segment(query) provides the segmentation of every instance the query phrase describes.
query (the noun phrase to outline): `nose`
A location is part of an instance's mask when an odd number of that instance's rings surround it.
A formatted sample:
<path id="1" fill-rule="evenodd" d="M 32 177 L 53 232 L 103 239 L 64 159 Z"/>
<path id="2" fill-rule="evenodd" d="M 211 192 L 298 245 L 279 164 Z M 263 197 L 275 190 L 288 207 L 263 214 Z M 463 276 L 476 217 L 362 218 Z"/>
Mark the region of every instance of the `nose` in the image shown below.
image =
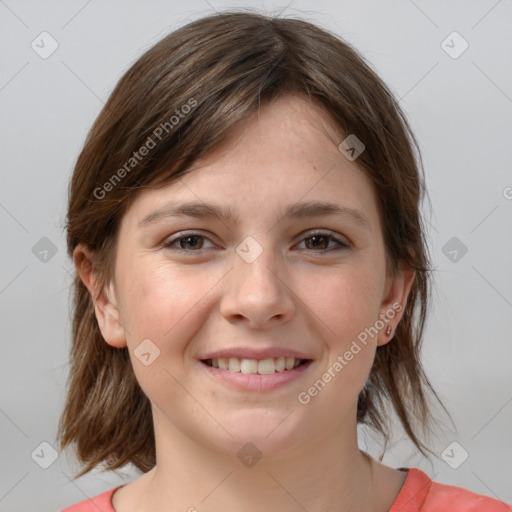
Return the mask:
<path id="1" fill-rule="evenodd" d="M 283 270 L 282 263 L 278 262 L 272 250 L 265 248 L 254 261 L 246 260 L 235 251 L 233 255 L 233 267 L 224 280 L 222 297 L 220 303 L 220 312 L 230 322 L 238 321 L 243 322 L 252 328 L 263 328 L 290 321 L 295 311 L 296 303 L 293 291 L 293 284 L 286 278 L 289 274 Z"/>

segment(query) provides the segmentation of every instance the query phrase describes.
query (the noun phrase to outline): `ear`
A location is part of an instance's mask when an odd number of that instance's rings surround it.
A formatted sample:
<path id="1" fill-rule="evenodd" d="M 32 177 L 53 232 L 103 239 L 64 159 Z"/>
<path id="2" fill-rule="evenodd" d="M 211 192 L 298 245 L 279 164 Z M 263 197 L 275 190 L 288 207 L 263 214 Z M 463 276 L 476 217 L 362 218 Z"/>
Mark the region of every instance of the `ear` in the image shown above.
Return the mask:
<path id="1" fill-rule="evenodd" d="M 404 313 L 407 304 L 408 296 L 415 278 L 416 272 L 411 269 L 404 269 L 399 271 L 394 278 L 388 277 L 384 297 L 380 307 L 380 313 L 379 317 L 385 324 L 383 328 L 379 330 L 377 345 L 381 346 L 386 344 L 393 338 L 396 328 Z M 391 328 L 391 332 L 386 334 L 389 325 Z"/>
<path id="2" fill-rule="evenodd" d="M 73 253 L 73 260 L 76 270 L 85 286 L 88 288 L 94 303 L 96 318 L 103 337 L 108 344 L 114 347 L 119 348 L 127 346 L 125 330 L 122 323 L 122 319 L 119 311 L 112 283 L 103 289 L 98 291 L 98 280 L 96 275 L 93 271 L 92 261 L 93 255 L 92 251 L 87 247 L 82 244 L 78 244 Z"/>

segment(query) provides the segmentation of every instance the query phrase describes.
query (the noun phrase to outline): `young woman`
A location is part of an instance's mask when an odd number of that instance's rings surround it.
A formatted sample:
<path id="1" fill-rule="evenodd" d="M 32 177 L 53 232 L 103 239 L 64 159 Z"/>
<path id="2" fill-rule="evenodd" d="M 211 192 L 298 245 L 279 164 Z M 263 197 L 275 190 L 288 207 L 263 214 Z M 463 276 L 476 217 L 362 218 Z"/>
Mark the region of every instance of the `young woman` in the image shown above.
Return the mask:
<path id="1" fill-rule="evenodd" d="M 273 18 L 246 12 L 227 12 L 200 19 L 169 35 L 142 56 L 121 79 L 90 132 L 71 179 L 68 218 L 68 247 L 76 268 L 73 333 L 69 389 L 59 433 L 62 448 L 73 444 L 86 473 L 99 464 L 110 470 L 132 463 L 143 473 L 137 480 L 68 508 L 66 512 L 102 511 L 131 512 L 260 510 L 362 512 L 511 511 L 510 505 L 466 490 L 434 482 L 418 468 L 389 468 L 358 448 L 357 425 L 362 422 L 388 438 L 390 405 L 421 454 L 432 453 L 416 431 L 419 424 L 427 434 L 431 420 L 427 390 L 435 396 L 418 358 L 430 292 L 430 267 L 419 208 L 425 189 L 422 170 L 416 161 L 417 144 L 404 116 L 389 90 L 352 47 L 333 35 L 303 20 Z"/>

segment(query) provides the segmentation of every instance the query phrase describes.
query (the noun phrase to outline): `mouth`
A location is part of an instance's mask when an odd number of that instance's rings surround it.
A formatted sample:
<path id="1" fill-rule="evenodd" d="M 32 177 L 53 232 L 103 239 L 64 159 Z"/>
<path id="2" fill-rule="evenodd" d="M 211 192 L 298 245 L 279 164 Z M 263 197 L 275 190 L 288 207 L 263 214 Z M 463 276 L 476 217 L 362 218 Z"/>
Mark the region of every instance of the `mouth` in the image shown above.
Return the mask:
<path id="1" fill-rule="evenodd" d="M 301 359 L 293 357 L 282 357 L 259 359 L 252 359 L 232 357 L 220 357 L 218 358 L 201 360 L 202 363 L 212 368 L 216 368 L 234 373 L 250 374 L 269 375 L 279 372 L 287 372 L 307 363 L 310 359 Z"/>
<path id="2" fill-rule="evenodd" d="M 213 380 L 228 389 L 246 392 L 270 392 L 286 386 L 301 379 L 307 372 L 313 363 L 313 359 L 305 359 L 281 356 L 272 358 L 254 359 L 231 357 L 224 357 L 200 359 L 201 366 Z"/>

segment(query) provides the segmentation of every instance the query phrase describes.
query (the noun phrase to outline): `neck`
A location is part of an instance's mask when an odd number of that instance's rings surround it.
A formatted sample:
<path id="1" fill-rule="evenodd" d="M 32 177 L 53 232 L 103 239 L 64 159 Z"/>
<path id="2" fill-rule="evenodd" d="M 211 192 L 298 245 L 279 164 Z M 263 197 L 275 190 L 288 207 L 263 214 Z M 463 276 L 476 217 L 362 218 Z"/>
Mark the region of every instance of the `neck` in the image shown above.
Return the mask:
<path id="1" fill-rule="evenodd" d="M 373 512 L 374 479 L 372 459 L 358 449 L 356 425 L 333 432 L 325 432 L 321 439 L 311 444 L 298 446 L 284 454 L 273 456 L 266 453 L 253 465 L 254 459 L 242 458 L 208 447 L 189 438 L 173 427 L 161 422 L 155 422 L 155 430 L 157 453 L 157 466 L 144 476 L 146 483 L 136 510 L 150 510 L 154 512 L 173 510 L 223 512 L 227 510 L 241 510 L 252 512 L 270 509 L 288 512 L 327 510 Z"/>

